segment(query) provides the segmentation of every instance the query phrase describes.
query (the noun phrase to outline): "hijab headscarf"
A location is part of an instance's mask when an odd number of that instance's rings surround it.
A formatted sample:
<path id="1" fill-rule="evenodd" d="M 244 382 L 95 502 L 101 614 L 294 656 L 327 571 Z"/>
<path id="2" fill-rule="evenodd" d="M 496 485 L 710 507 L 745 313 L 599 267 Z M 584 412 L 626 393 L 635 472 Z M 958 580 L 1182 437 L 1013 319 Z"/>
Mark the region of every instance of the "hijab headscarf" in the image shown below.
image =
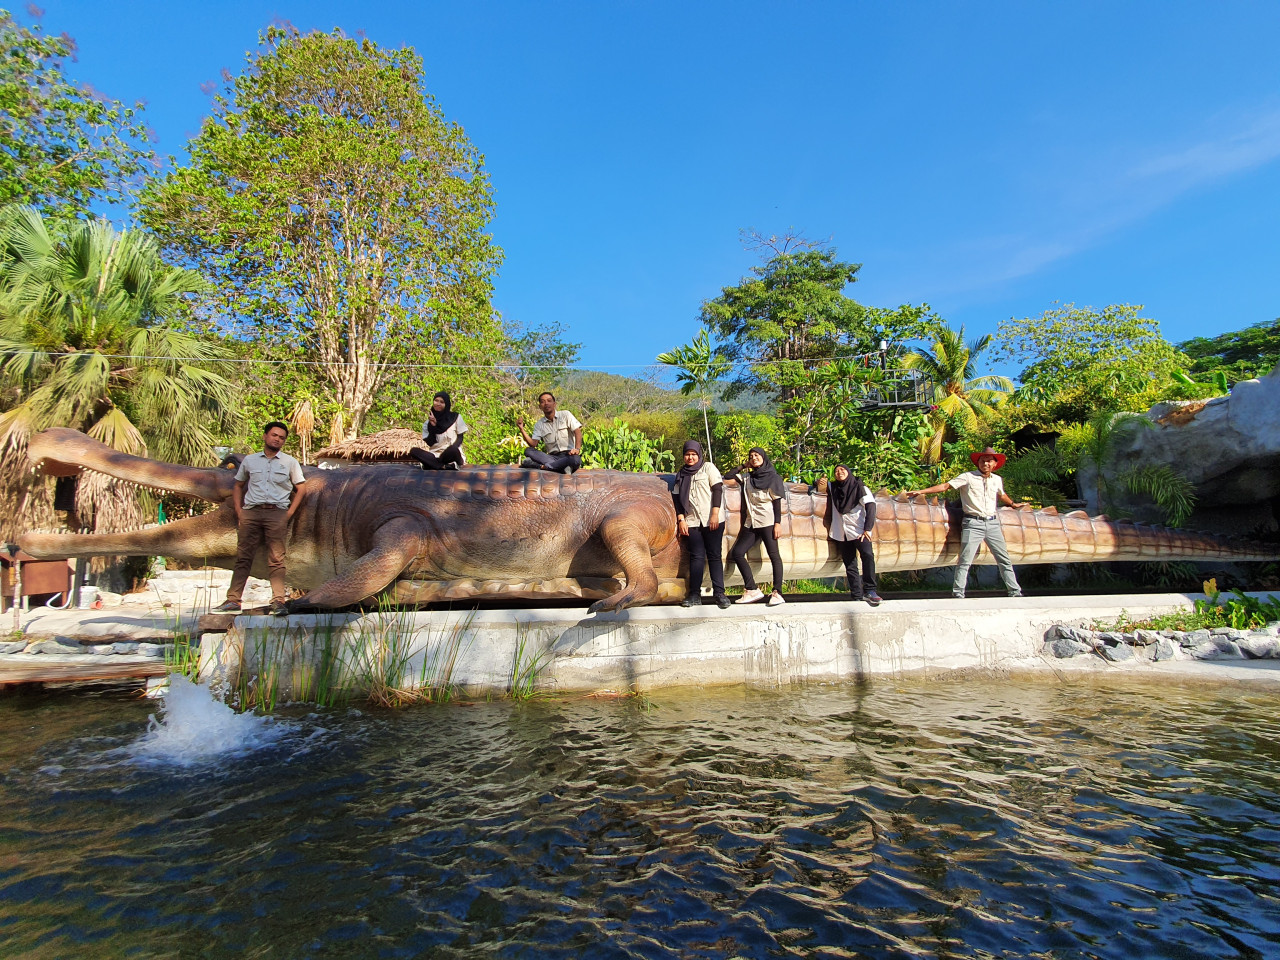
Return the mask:
<path id="1" fill-rule="evenodd" d="M 697 453 L 698 459 L 695 465 L 683 464 L 677 473 L 679 506 L 682 513 L 689 514 L 689 496 L 693 477 L 700 471 L 705 464 L 703 449 L 697 440 L 686 440 L 682 451 L 686 453 L 691 450 Z"/>
<path id="2" fill-rule="evenodd" d="M 839 465 L 848 471 L 848 476 L 844 482 L 832 478 L 828 483 L 828 500 L 836 511 L 841 514 L 849 513 L 861 500 L 865 494 L 865 486 L 847 465 Z"/>
<path id="3" fill-rule="evenodd" d="M 445 408 L 441 411 L 433 411 L 436 423 L 433 427 L 428 424 L 427 441 L 432 444 L 436 441 L 438 434 L 446 432 L 457 421 L 458 413 L 451 411 L 451 398 L 446 391 L 441 390 L 434 394 L 433 401 L 437 398 L 443 399 Z"/>
<path id="4" fill-rule="evenodd" d="M 782 498 L 787 494 L 783 481 L 778 475 L 767 452 L 760 447 L 753 447 L 750 452 L 759 454 L 763 461 L 762 466 L 755 468 L 748 468 L 749 482 L 755 489 L 762 491 L 768 491 L 772 498 Z"/>

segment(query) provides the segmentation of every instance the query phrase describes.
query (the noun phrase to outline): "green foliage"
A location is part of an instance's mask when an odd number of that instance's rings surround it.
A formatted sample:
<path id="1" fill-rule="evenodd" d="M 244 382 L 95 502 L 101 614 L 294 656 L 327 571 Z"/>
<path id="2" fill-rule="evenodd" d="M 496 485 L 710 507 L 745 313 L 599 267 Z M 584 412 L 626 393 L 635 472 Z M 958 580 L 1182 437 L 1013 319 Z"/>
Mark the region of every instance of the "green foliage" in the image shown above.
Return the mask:
<path id="1" fill-rule="evenodd" d="M 1153 422 L 1138 414 L 1102 410 L 1091 417 L 1087 423 L 1072 426 L 1062 433 L 1059 442 L 1063 457 L 1076 459 L 1077 463 L 1091 465 L 1095 472 L 1095 496 L 1101 509 L 1118 512 L 1116 492 L 1121 488 L 1131 494 L 1148 496 L 1165 515 L 1166 522 L 1174 526 L 1184 523 L 1194 509 L 1195 501 L 1194 485 L 1168 467 L 1151 465 L 1115 468 L 1116 455 L 1121 443 L 1136 431 L 1150 429 Z"/>
<path id="2" fill-rule="evenodd" d="M 1148 496 L 1164 513 L 1166 522 L 1173 527 L 1181 526 L 1190 516 L 1194 509 L 1196 498 L 1194 484 L 1166 465 L 1146 465 L 1122 470 L 1117 478 L 1131 494 Z"/>
<path id="3" fill-rule="evenodd" d="M 675 458 L 671 451 L 664 449 L 665 439 L 652 440 L 639 431 L 629 427 L 621 418 L 616 418 L 610 428 L 587 427 L 584 431 L 582 457 L 584 467 L 648 473 L 669 472 L 674 469 Z"/>
<path id="4" fill-rule="evenodd" d="M 0 416 L 0 429 L 6 436 L 57 426 L 74 427 L 119 450 L 180 463 L 211 463 L 210 449 L 221 427 L 229 421 L 234 390 L 231 383 L 208 365 L 226 354 L 218 344 L 180 328 L 189 297 L 206 289 L 197 273 L 163 264 L 154 240 L 139 231 L 118 232 L 106 221 L 47 222 L 34 208 L 15 206 L 0 210 L 0 381 L 21 399 Z"/>
<path id="5" fill-rule="evenodd" d="M 740 370 L 724 395 L 732 396 L 744 389 L 761 389 L 780 399 L 791 397 L 796 388 L 783 381 L 782 365 L 789 361 L 801 363 L 875 351 L 881 339 L 899 342 L 917 338 L 929 327 L 929 307 L 904 305 L 895 310 L 867 307 L 844 295 L 845 287 L 854 282 L 862 265 L 838 260 L 836 251 L 794 237 L 764 238 L 752 234 L 753 246 L 771 253 L 762 265 L 751 268 L 752 276 L 742 278 L 736 286 L 722 288 L 721 295 L 703 303 L 700 320 L 717 337 L 716 353 Z"/>
<path id="6" fill-rule="evenodd" d="M 538 689 L 542 675 L 554 660 L 554 653 L 544 638 L 539 642 L 530 638 L 531 625 L 529 621 L 517 621 L 516 626 L 516 640 L 513 652 L 513 659 L 508 687 L 509 696 L 515 701 L 522 702 L 537 698 L 544 698 L 550 695 Z"/>
<path id="7" fill-rule="evenodd" d="M 689 410 L 687 411 L 658 411 L 627 414 L 622 418 L 633 428 L 672 452 L 679 462 L 684 440 L 696 436 L 703 426 L 700 411 Z M 712 415 L 713 431 L 717 419 L 716 415 Z"/>
<path id="8" fill-rule="evenodd" d="M 1196 599 L 1195 604 L 1196 612 L 1203 614 L 1215 612 L 1215 608 L 1221 611 L 1229 626 L 1239 629 L 1245 629 L 1264 626 L 1270 622 L 1280 621 L 1280 598 L 1273 596 L 1265 600 L 1250 596 L 1238 589 L 1234 591 L 1234 598 L 1223 601 L 1217 587 L 1216 579 L 1212 579 L 1202 584 L 1208 599 Z"/>
<path id="9" fill-rule="evenodd" d="M 778 419 L 765 413 L 733 412 L 717 416 L 714 427 L 714 436 L 720 443 L 718 448 L 721 452 L 719 463 L 726 466 L 745 463 L 750 449 L 756 447 L 771 451 L 780 448 Z"/>
<path id="10" fill-rule="evenodd" d="M 1022 386 L 1016 397 L 1027 423 L 1084 423 L 1099 410 L 1145 410 L 1167 389 L 1174 371 L 1185 365 L 1186 359 L 1160 335 L 1158 322 L 1141 314 L 1142 306 L 1111 305 L 1098 310 L 1067 305 L 1048 310 L 1040 316 L 1006 320 L 1000 323 L 994 339 L 996 359 L 1027 362 L 1020 376 Z"/>
<path id="11" fill-rule="evenodd" d="M 1225 333 L 1213 338 L 1194 338 L 1179 344 L 1177 348 L 1191 360 L 1186 370 L 1198 382 L 1205 382 L 1220 374 L 1225 382 L 1220 392 L 1226 392 L 1227 384 L 1265 375 L 1280 362 L 1280 319 L 1252 325 L 1241 330 Z"/>
<path id="12" fill-rule="evenodd" d="M 1014 500 L 1031 502 L 1038 507 L 1051 506 L 1065 508 L 1067 499 L 1074 497 L 1074 480 L 1067 484 L 1068 478 L 1073 478 L 1077 467 L 1077 461 L 1068 455 L 1065 449 L 1055 444 L 1044 444 L 1010 455 L 1001 473 L 1008 494 Z"/>
<path id="13" fill-rule="evenodd" d="M 532 383 L 546 384 L 542 389 L 555 389 L 569 372 L 569 368 L 578 360 L 582 344 L 565 340 L 565 328 L 562 324 L 556 322 L 527 329 L 514 324 L 506 329 L 508 362 L 513 364 L 513 377 L 526 391 Z"/>
<path id="14" fill-rule="evenodd" d="M 390 374 L 387 363 L 434 364 L 413 375 L 437 390 L 439 364 L 490 365 L 505 357 L 506 335 L 490 304 L 492 278 L 502 255 L 486 231 L 494 207 L 481 158 L 459 125 L 449 122 L 424 88 L 422 60 L 412 49 L 384 50 L 366 39 L 272 27 L 263 35 L 260 52 L 248 56 L 245 70 L 215 100 L 215 111 L 188 145 L 190 159 L 147 187 L 142 214 L 172 255 L 210 276 L 217 293 L 209 309 L 264 346 L 299 348 L 321 369 L 350 429 L 357 432 Z M 470 410 L 489 410 L 503 390 L 497 377 L 477 375 L 466 383 Z"/>
<path id="15" fill-rule="evenodd" d="M 75 43 L 69 36 L 48 36 L 38 24 L 29 27 L 18 23 L 8 10 L 0 10 L 0 155 L 0 206 L 15 203 L 34 205 L 46 215 L 73 217 L 86 214 L 95 202 L 126 200 L 155 157 L 147 144 L 151 134 L 141 119 L 142 103 L 131 106 L 104 97 L 87 85 L 72 83 L 64 73 L 66 61 L 75 57 Z"/>

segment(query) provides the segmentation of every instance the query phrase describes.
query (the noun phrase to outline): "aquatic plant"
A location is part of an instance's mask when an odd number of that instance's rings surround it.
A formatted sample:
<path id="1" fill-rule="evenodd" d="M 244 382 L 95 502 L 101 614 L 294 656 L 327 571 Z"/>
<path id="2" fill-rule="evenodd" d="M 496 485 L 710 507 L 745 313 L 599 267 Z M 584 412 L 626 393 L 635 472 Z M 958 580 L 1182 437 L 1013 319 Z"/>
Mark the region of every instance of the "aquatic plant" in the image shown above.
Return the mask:
<path id="1" fill-rule="evenodd" d="M 422 662 L 417 691 L 420 699 L 430 702 L 447 703 L 457 695 L 457 687 L 452 678 L 458 658 L 474 638 L 472 626 L 477 610 L 472 608 L 463 620 L 451 626 L 443 625 L 437 631 L 429 627 L 423 632 L 426 639 L 423 649 Z"/>
<path id="2" fill-rule="evenodd" d="M 198 681 L 200 650 L 198 641 L 193 643 L 190 634 L 183 632 L 178 632 L 174 634 L 172 643 L 165 652 L 165 664 L 169 675 L 177 674 L 186 677 L 194 682 Z"/>
<path id="3" fill-rule="evenodd" d="M 554 658 L 554 653 L 540 632 L 536 640 L 530 640 L 531 622 L 519 620 L 516 624 L 516 641 L 514 646 L 511 673 L 508 688 L 509 695 L 513 700 L 520 701 L 549 696 L 549 692 L 538 689 L 540 677 Z"/>

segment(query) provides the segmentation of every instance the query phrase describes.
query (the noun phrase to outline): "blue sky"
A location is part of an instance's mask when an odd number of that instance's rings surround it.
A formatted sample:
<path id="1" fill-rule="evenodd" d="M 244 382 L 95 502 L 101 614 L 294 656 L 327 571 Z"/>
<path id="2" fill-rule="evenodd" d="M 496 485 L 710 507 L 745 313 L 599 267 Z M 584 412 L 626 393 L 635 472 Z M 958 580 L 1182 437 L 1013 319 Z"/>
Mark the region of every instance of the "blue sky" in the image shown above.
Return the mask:
<path id="1" fill-rule="evenodd" d="M 413 45 L 425 58 L 429 90 L 485 154 L 498 204 L 493 234 L 507 254 L 494 300 L 505 316 L 531 324 L 561 321 L 591 367 L 630 374 L 696 334 L 698 305 L 744 275 L 757 258 L 740 244 L 741 228 L 830 239 L 844 257 L 865 265 L 849 295 L 874 306 L 924 302 L 971 334 L 992 331 L 1003 317 L 1037 315 L 1057 301 L 1084 304 L 1142 303 L 1174 341 L 1280 317 L 1280 4 L 1259 2 L 775 3 L 556 2 L 360 3 L 219 2 L 46 2 L 45 29 L 73 34 L 81 48 L 72 75 L 119 99 L 144 99 L 163 154 L 179 154 L 210 108 L 200 85 L 240 68 L 259 31 L 276 17 L 306 28 L 361 30 L 382 46 Z"/>

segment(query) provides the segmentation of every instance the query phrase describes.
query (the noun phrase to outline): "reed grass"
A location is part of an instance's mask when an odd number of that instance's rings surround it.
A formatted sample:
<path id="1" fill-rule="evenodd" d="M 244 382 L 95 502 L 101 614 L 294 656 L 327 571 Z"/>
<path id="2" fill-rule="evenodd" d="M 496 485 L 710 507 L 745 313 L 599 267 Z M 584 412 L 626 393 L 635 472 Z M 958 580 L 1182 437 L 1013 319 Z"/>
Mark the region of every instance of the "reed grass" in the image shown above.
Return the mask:
<path id="1" fill-rule="evenodd" d="M 414 609 L 398 607 L 384 596 L 373 614 L 351 622 L 349 629 L 329 617 L 317 622 L 315 629 L 299 625 L 270 626 L 256 635 L 257 641 L 242 658 L 234 704 L 237 709 L 273 713 L 286 689 L 291 702 L 333 706 L 359 700 L 375 706 L 398 708 L 420 703 L 446 703 L 458 697 L 458 687 L 453 677 L 459 659 L 473 639 L 474 609 L 458 622 L 421 630 L 414 621 Z"/>
<path id="2" fill-rule="evenodd" d="M 508 687 L 508 693 L 511 699 L 520 702 L 551 696 L 551 692 L 539 689 L 540 680 L 547 667 L 554 658 L 554 654 L 541 632 L 536 638 L 531 638 L 531 624 L 527 621 L 516 621 L 516 638 Z"/>

